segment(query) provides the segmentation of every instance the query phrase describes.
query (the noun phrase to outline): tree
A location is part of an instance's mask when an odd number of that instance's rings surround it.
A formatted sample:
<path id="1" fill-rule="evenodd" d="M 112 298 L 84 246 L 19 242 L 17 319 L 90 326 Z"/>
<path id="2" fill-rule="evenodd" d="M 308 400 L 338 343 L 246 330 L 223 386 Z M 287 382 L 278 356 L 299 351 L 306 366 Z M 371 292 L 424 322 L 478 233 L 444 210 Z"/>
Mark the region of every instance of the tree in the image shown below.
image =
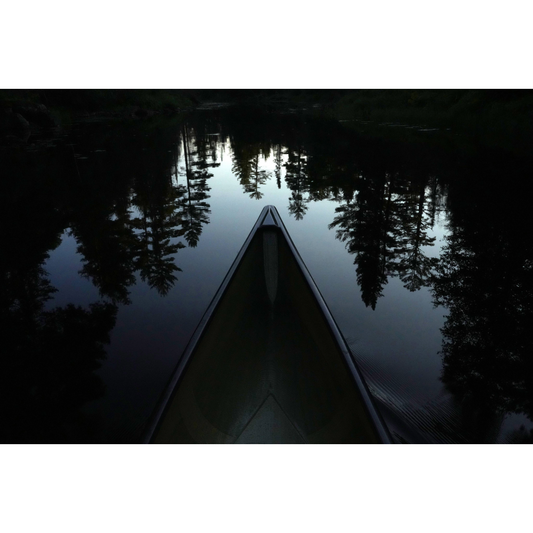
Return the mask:
<path id="1" fill-rule="evenodd" d="M 397 268 L 397 256 L 399 219 L 393 196 L 394 177 L 388 174 L 374 179 L 360 175 L 357 181 L 358 191 L 352 200 L 348 200 L 342 205 L 335 209 L 336 216 L 329 228 L 337 227 L 336 237 L 346 243 L 347 252 L 355 255 L 354 264 L 356 265 L 357 279 L 365 305 L 375 309 L 377 303 L 377 299 L 383 295 L 383 287 L 388 281 L 388 277 L 396 274 Z"/>
<path id="2" fill-rule="evenodd" d="M 446 321 L 442 329 L 443 339 L 441 354 L 443 361 L 442 381 L 455 396 L 467 414 L 465 424 L 471 428 L 475 442 L 491 441 L 496 427 L 507 412 L 523 413 L 533 418 L 533 368 L 531 330 L 533 319 L 533 246 L 531 236 L 522 230 L 529 222 L 529 196 L 512 187 L 494 189 L 480 186 L 473 179 L 471 183 L 464 177 L 452 188 L 449 210 L 449 223 L 450 233 L 442 250 L 432 288 L 435 306 L 442 306 L 447 309 Z"/>
<path id="3" fill-rule="evenodd" d="M 250 178 L 250 182 L 245 190 L 250 194 L 250 198 L 259 200 L 263 197 L 263 193 L 260 191 L 260 187 L 265 184 L 267 180 L 271 177 L 271 172 L 264 170 L 259 170 L 259 153 L 252 159 L 252 169 Z"/>
<path id="4" fill-rule="evenodd" d="M 6 443 L 66 443 L 98 441 L 98 428 L 92 420 L 81 412 L 81 407 L 87 402 L 101 397 L 105 390 L 101 378 L 94 373 L 106 357 L 105 345 L 109 342 L 109 334 L 115 324 L 117 309 L 113 304 L 100 302 L 92 303 L 87 310 L 71 304 L 45 311 L 45 305 L 56 291 L 49 280 L 42 263 L 20 270 L 6 264 L 0 274 L 0 317 L 4 329 L 0 379 L 0 415 L 2 419 L 0 430 L 0 441 Z"/>
<path id="5" fill-rule="evenodd" d="M 185 165 L 183 171 L 186 178 L 186 192 L 179 203 L 181 220 L 184 236 L 187 242 L 190 247 L 196 247 L 204 225 L 209 223 L 208 215 L 210 214 L 209 205 L 206 201 L 209 197 L 208 193 L 210 189 L 207 184 L 207 180 L 214 175 L 209 173 L 208 169 L 214 167 L 219 166 L 219 163 L 212 162 L 208 164 L 204 150 L 199 151 L 205 155 L 203 157 L 194 162 L 194 156 L 198 156 L 198 151 L 194 152 L 191 149 L 191 144 L 190 133 L 184 125 L 182 130 L 184 158 Z M 202 143 L 197 142 L 200 147 Z"/>
<path id="6" fill-rule="evenodd" d="M 175 273 L 182 271 L 175 263 L 174 255 L 186 245 L 176 240 L 183 232 L 180 227 L 179 203 L 185 192 L 185 186 L 178 184 L 174 185 L 169 178 L 162 176 L 157 180 L 153 175 L 151 179 L 145 180 L 137 186 L 132 200 L 140 215 L 131 221 L 132 227 L 136 230 L 135 259 L 135 267 L 139 270 L 142 280 L 148 283 L 150 287 L 154 288 L 164 297 L 178 279 Z"/>
<path id="7" fill-rule="evenodd" d="M 397 267 L 400 278 L 404 283 L 404 287 L 413 292 L 430 284 L 430 279 L 437 260 L 425 255 L 423 247 L 432 246 L 436 238 L 428 236 L 427 231 L 432 225 L 427 212 L 429 207 L 425 194 L 425 180 L 420 180 L 419 185 L 413 184 L 403 203 L 401 244 L 399 250 L 401 254 Z"/>
<path id="8" fill-rule="evenodd" d="M 308 191 L 307 176 L 307 155 L 302 147 L 299 143 L 296 150 L 288 150 L 288 160 L 285 165 L 286 170 L 285 179 L 287 185 L 291 191 L 291 196 L 289 200 L 289 205 L 288 209 L 290 214 L 294 216 L 296 220 L 302 220 L 308 209 L 307 202 L 303 195 Z"/>
<path id="9" fill-rule="evenodd" d="M 266 183 L 271 176 L 271 172 L 259 168 L 259 162 L 261 151 L 261 147 L 258 143 L 241 146 L 237 143 L 233 147 L 232 162 L 233 160 L 232 171 L 237 177 L 240 183 L 243 187 L 244 193 L 249 194 L 250 198 L 260 200 L 264 194 L 260 191 L 260 187 Z"/>

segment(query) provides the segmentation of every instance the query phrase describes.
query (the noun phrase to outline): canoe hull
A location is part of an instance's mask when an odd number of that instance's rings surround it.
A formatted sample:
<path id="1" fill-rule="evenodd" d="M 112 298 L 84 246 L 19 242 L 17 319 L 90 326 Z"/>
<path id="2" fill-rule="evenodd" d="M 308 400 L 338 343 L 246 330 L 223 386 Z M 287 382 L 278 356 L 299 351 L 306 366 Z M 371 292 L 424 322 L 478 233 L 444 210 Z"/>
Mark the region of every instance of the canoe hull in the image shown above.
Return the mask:
<path id="1" fill-rule="evenodd" d="M 389 442 L 389 437 L 342 336 L 322 297 L 299 255 L 275 208 L 266 206 L 190 342 L 163 397 L 147 435 L 147 441 L 158 443 L 368 443 Z"/>

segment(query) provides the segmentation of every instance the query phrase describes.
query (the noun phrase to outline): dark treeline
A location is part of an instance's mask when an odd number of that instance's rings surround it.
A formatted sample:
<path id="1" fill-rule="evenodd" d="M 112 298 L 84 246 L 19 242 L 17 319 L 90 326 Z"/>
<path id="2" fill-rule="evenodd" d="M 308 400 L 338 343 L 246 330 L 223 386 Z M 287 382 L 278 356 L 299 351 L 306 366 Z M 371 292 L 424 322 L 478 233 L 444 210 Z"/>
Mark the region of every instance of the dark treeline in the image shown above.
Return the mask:
<path id="1" fill-rule="evenodd" d="M 515 121 L 522 121 L 524 112 L 531 116 L 532 109 L 533 91 L 516 89 L 412 89 L 41 89 L 21 90 L 6 89 L 0 90 L 0 107 L 4 108 L 25 102 L 94 112 L 129 106 L 138 106 L 148 109 L 174 111 L 212 102 L 256 105 L 317 106 L 334 106 L 338 112 L 351 112 L 361 116 L 393 119 L 401 116 L 445 118 L 459 118 L 465 115 L 489 115 L 504 112 L 510 114 Z"/>
<path id="2" fill-rule="evenodd" d="M 10 146 L 31 143 L 35 136 L 53 137 L 62 131 L 67 131 L 73 122 L 81 120 L 98 120 L 129 121 L 157 117 L 161 115 L 168 116 L 179 115 L 194 108 L 198 103 L 194 96 L 186 91 L 177 90 L 91 89 L 44 89 L 42 90 L 0 90 L 0 146 Z"/>
<path id="3" fill-rule="evenodd" d="M 432 128 L 449 129 L 452 137 L 457 134 L 468 137 L 459 143 L 472 142 L 505 149 L 512 152 L 530 154 L 530 140 L 533 135 L 533 90 L 503 89 L 455 89 L 437 90 L 403 89 L 401 90 L 358 90 L 350 91 L 335 102 L 330 111 L 335 117 L 349 120 L 355 119 L 354 127 L 361 128 L 361 122 L 384 123 L 400 123 Z M 408 130 L 395 131 L 391 128 L 377 128 L 375 133 L 379 135 L 408 135 Z M 363 127 L 368 131 L 369 125 Z"/>
<path id="4" fill-rule="evenodd" d="M 21 108 L 22 112 L 25 105 L 43 105 L 51 109 L 56 108 L 81 112 L 101 112 L 125 109 L 134 110 L 140 108 L 149 111 L 162 111 L 170 113 L 189 108 L 197 103 L 193 92 L 184 90 L 158 89 L 73 89 L 9 90 L 0 90 L 0 108 L 6 109 L 10 107 L 17 111 Z"/>
<path id="5" fill-rule="evenodd" d="M 460 119 L 460 115 L 484 114 L 496 113 L 499 108 L 505 108 L 509 113 L 514 114 L 514 119 L 520 119 L 520 113 L 527 110 L 531 111 L 533 96 L 533 90 L 508 89 L 414 89 L 360 90 L 352 90 L 344 93 L 336 104 L 340 110 L 344 108 L 361 115 L 369 117 L 384 118 L 386 114 L 392 119 L 395 112 L 406 116 L 410 113 L 413 117 L 432 116 L 443 119 L 447 117 Z"/>
<path id="6" fill-rule="evenodd" d="M 196 102 L 215 102 L 251 105 L 260 106 L 293 107 L 307 107 L 331 105 L 339 101 L 345 96 L 350 93 L 350 90 L 344 89 L 222 89 L 199 89 L 187 91 L 187 95 Z"/>
<path id="7" fill-rule="evenodd" d="M 36 128 L 57 126 L 63 122 L 72 120 L 73 115 L 98 115 L 126 119 L 151 117 L 158 114 L 173 114 L 190 110 L 207 103 L 220 103 L 256 105 L 274 109 L 300 109 L 330 115 L 341 119 L 371 121 L 378 123 L 402 122 L 427 127 L 450 128 L 455 132 L 466 134 L 476 141 L 520 152 L 529 151 L 529 140 L 533 135 L 533 91 L 512 89 L 372 89 L 112 89 L 36 89 L 30 90 L 0 90 L 0 137 L 13 143 Z M 380 130 L 380 136 L 391 132 Z"/>

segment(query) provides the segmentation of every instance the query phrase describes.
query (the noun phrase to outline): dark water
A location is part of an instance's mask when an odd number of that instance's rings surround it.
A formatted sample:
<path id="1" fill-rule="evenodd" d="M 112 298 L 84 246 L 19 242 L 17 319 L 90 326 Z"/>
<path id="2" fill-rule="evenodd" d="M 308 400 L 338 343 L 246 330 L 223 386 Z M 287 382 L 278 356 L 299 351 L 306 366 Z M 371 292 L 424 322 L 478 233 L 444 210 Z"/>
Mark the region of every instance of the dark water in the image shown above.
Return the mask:
<path id="1" fill-rule="evenodd" d="M 533 240 L 531 234 L 531 161 L 481 148 L 468 139 L 423 128 L 395 128 L 390 141 L 334 121 L 295 114 L 225 108 L 199 112 L 181 121 L 166 119 L 127 123 L 84 123 L 49 138 L 30 138 L 27 145 L 1 148 L 1 306 L 3 333 L 1 388 L 1 442 L 135 442 L 192 333 L 264 205 L 275 205 L 351 348 L 394 438 L 400 442 L 530 442 L 533 410 Z"/>

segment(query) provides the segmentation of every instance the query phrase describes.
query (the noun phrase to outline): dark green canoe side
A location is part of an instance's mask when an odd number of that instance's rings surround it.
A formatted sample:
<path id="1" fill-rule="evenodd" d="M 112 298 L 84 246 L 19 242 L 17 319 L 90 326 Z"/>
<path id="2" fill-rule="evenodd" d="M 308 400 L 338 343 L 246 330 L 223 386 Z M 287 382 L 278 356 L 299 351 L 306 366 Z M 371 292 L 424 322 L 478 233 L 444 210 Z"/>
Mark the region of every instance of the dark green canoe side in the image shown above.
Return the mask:
<path id="1" fill-rule="evenodd" d="M 163 443 L 367 443 L 390 442 L 389 435 L 374 405 L 346 344 L 322 297 L 299 255 L 275 208 L 267 205 L 263 211 L 191 340 L 163 396 L 146 436 L 146 442 Z"/>

